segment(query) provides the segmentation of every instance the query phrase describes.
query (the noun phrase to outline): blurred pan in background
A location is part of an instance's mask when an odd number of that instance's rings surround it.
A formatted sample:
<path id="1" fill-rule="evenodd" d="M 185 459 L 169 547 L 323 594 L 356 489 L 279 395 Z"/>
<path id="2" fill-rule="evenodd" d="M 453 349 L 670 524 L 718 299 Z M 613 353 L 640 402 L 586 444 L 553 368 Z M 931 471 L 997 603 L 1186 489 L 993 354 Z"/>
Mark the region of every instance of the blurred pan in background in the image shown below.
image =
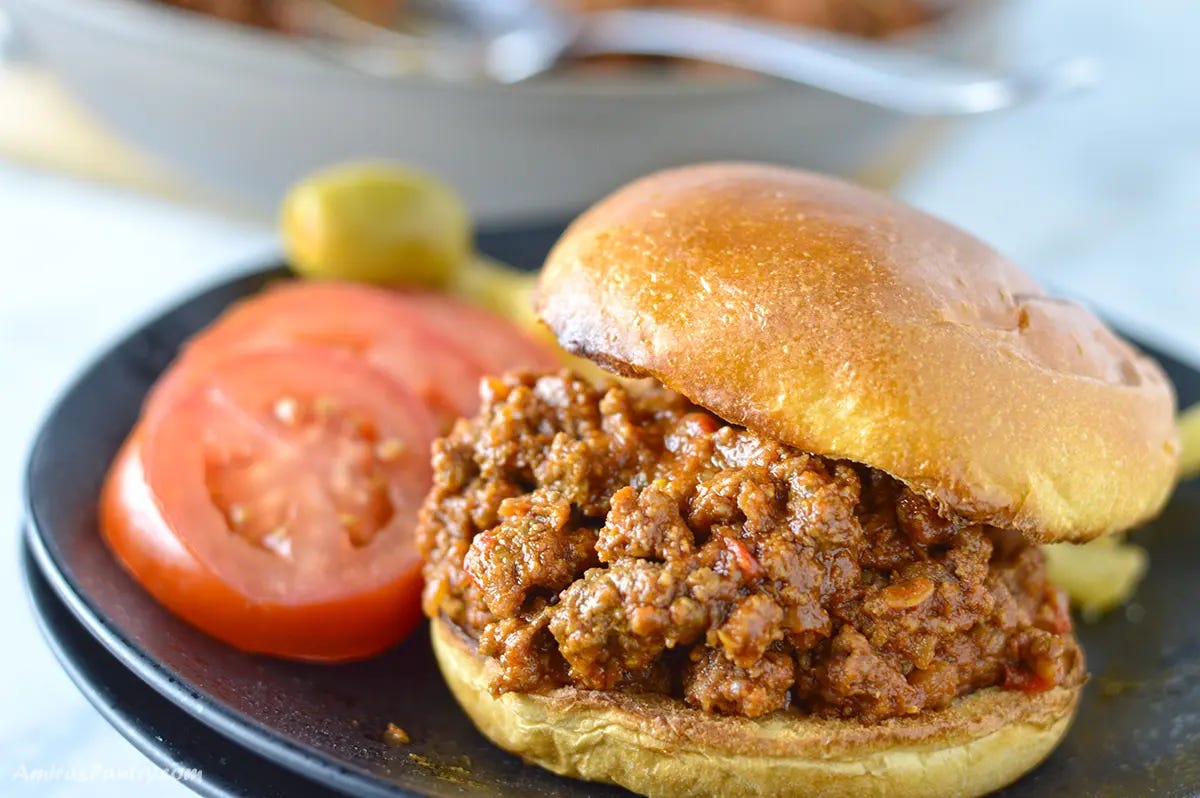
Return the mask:
<path id="1" fill-rule="evenodd" d="M 587 13 L 634 7 L 695 10 L 763 18 L 783 23 L 865 37 L 883 37 L 931 21 L 945 11 L 928 0 L 548 0 L 575 11 Z M 164 3 L 242 24 L 270 29 L 285 33 L 293 32 L 290 17 L 294 10 L 286 0 L 157 0 Z M 406 0 L 334 0 L 365 18 L 383 22 L 405 14 Z"/>
<path id="2" fill-rule="evenodd" d="M 621 183 L 660 167 L 711 159 L 764 159 L 877 182 L 922 149 L 942 122 L 912 118 L 818 90 L 724 70 L 604 64 L 604 69 L 574 69 L 518 85 L 445 83 L 426 78 L 381 78 L 360 73 L 326 59 L 278 30 L 267 0 L 179 0 L 180 5 L 232 14 L 246 25 L 148 0 L 6 0 L 19 40 L 116 133 L 206 186 L 270 209 L 289 183 L 325 163 L 379 156 L 411 162 L 439 174 L 461 191 L 484 225 L 531 223 L 566 218 Z M 891 41 L 928 53 L 984 66 L 991 58 L 998 35 L 999 0 L 964 0 L 939 9 L 925 23 L 915 24 L 911 2 L 870 2 L 892 16 L 866 14 L 863 0 L 839 3 L 753 3 L 765 15 L 772 6 L 788 10 L 790 20 L 867 36 L 895 32 Z M 662 1 L 658 4 L 730 8 L 719 0 Z M 572 0 L 586 7 L 612 6 L 615 0 Z M 827 9 L 844 6 L 840 17 Z"/>

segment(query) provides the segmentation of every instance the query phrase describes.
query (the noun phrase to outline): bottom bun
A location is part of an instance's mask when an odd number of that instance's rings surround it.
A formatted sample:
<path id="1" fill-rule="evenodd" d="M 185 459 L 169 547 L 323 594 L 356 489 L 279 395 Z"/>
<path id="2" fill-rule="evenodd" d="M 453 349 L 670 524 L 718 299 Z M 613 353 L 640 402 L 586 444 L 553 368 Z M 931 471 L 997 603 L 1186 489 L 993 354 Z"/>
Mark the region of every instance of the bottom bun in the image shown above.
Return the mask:
<path id="1" fill-rule="evenodd" d="M 442 672 L 456 698 L 479 729 L 497 745 L 555 773 L 587 780 L 614 783 L 653 798 L 706 795 L 734 798 L 741 796 L 980 796 L 1009 784 L 1044 760 L 1067 732 L 1081 688 L 1058 687 L 1036 695 L 990 688 L 959 699 L 949 709 L 867 725 L 847 720 L 817 718 L 782 711 L 760 719 L 705 714 L 666 696 L 560 688 L 541 694 L 506 693 L 495 698 L 486 686 L 485 661 L 468 638 L 442 618 L 432 623 L 433 647 Z"/>

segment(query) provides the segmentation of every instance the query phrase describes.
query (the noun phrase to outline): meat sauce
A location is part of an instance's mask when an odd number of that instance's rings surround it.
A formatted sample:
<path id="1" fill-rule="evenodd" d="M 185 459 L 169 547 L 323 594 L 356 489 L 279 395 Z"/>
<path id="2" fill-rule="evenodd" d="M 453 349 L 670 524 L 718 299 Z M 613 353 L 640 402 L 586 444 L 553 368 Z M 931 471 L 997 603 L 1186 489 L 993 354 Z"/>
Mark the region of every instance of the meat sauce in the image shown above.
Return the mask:
<path id="1" fill-rule="evenodd" d="M 1080 661 L 1064 598 L 1047 580 L 1040 552 L 1014 532 L 973 524 L 936 507 L 883 472 L 798 450 L 723 421 L 664 388 L 597 387 L 565 373 L 551 376 L 519 375 L 485 381 L 483 408 L 475 418 L 461 421 L 434 448 L 435 483 L 421 514 L 418 537 L 425 564 L 424 612 L 450 620 L 473 638 L 488 659 L 492 692 L 534 692 L 564 685 L 669 694 L 707 712 L 756 717 L 789 707 L 812 714 L 872 721 L 946 707 L 958 696 L 991 685 L 1036 692 L 1080 679 Z"/>
<path id="2" fill-rule="evenodd" d="M 586 12 L 604 11 L 634 6 L 678 8 L 764 18 L 780 22 L 868 37 L 884 36 L 927 22 L 934 14 L 934 5 L 919 0 L 559 0 L 566 8 Z M 289 32 L 298 28 L 293 17 L 304 12 L 281 0 L 162 0 L 168 4 L 243 24 Z M 368 19 L 388 25 L 403 14 L 403 0 L 343 0 L 343 4 Z"/>

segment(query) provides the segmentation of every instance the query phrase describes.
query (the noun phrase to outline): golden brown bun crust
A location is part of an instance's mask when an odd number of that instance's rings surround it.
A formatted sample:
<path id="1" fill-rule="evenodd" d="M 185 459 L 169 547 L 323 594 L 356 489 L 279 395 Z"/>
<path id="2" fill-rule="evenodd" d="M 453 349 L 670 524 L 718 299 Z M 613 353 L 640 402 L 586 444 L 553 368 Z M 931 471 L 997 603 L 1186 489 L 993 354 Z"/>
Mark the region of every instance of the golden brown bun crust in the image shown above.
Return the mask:
<path id="1" fill-rule="evenodd" d="M 891 798 L 984 795 L 1014 781 L 1045 758 L 1067 732 L 1081 689 L 1061 687 L 1035 695 L 989 688 L 957 701 L 949 710 L 865 726 L 853 721 L 819 719 L 781 712 L 761 719 L 708 715 L 669 698 L 562 688 L 539 695 L 510 693 L 494 698 L 486 687 L 485 661 L 455 627 L 441 619 L 432 622 L 433 645 L 440 668 L 454 695 L 479 729 L 499 746 L 561 775 L 619 784 L 635 792 L 657 798 L 709 795 L 737 798 L 744 796 L 821 796 L 825 798 L 884 796 Z"/>
<path id="2" fill-rule="evenodd" d="M 592 208 L 572 225 L 550 255 L 540 282 L 536 309 L 566 348 L 627 376 L 651 376 L 725 418 L 814 453 L 863 463 L 890 473 L 940 503 L 975 521 L 1017 529 L 1044 541 L 1088 539 L 1135 525 L 1158 512 L 1172 487 L 1178 460 L 1173 391 L 1160 369 L 1077 304 L 1049 298 L 1016 266 L 973 237 L 898 201 L 840 181 L 789 169 L 747 164 L 714 164 L 662 172 L 633 183 Z"/>

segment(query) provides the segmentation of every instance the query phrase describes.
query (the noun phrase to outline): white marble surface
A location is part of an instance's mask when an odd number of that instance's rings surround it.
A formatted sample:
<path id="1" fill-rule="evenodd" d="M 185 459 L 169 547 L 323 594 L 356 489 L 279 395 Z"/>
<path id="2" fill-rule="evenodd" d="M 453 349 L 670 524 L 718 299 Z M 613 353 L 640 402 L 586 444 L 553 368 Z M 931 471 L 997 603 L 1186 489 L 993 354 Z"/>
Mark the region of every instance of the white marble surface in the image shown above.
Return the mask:
<path id="1" fill-rule="evenodd" d="M 0 374 L 0 490 L 0 623 L 6 655 L 0 661 L 0 795 L 122 797 L 134 794 L 183 796 L 191 793 L 173 782 L 133 783 L 130 779 L 40 782 L 24 779 L 38 769 L 64 768 L 83 775 L 97 768 L 145 773 L 152 765 L 109 727 L 73 687 L 39 637 L 20 586 L 15 555 L 21 471 L 30 436 L 55 395 L 97 350 L 161 305 L 272 248 L 269 232 L 244 224 L 202 216 L 152 201 L 0 163 Z"/>
<path id="2" fill-rule="evenodd" d="M 1191 0 L 1059 0 L 1053 4 L 1034 0 L 1014 13 L 1014 37 L 1026 59 L 1068 50 L 1100 53 L 1108 64 L 1108 83 L 1090 96 L 975 122 L 957 132 L 931 162 L 900 189 L 910 199 L 983 235 L 1060 289 L 1088 300 L 1141 334 L 1200 364 L 1200 59 L 1194 37 L 1200 26 L 1200 5 Z M 169 300 L 248 263 L 272 246 L 270 231 L 254 223 L 219 218 L 0 162 L 0 421 L 0 552 L 0 621 L 6 656 L 0 659 L 0 795 L 123 795 L 180 796 L 187 792 L 176 784 L 131 785 L 128 781 L 32 782 L 21 779 L 36 768 L 144 768 L 150 765 L 99 718 L 62 674 L 37 634 L 18 583 L 14 554 L 20 472 L 29 437 L 52 397 L 95 351 Z"/>

